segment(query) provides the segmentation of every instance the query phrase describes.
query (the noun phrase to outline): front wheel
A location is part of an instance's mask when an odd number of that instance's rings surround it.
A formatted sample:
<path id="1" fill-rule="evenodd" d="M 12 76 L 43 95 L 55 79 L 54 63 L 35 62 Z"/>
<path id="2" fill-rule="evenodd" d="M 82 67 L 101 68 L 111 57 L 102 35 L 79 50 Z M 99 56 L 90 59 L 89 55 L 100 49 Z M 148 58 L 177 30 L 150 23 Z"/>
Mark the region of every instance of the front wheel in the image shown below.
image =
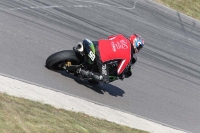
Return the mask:
<path id="1" fill-rule="evenodd" d="M 70 63 L 70 65 L 77 65 L 79 64 L 79 60 L 78 60 L 74 51 L 72 50 L 63 50 L 65 51 L 61 51 L 53 54 L 48 57 L 46 61 L 46 67 L 51 70 L 57 71 L 62 70 L 64 70 L 63 66 L 67 65 L 66 64 L 66 63 Z"/>

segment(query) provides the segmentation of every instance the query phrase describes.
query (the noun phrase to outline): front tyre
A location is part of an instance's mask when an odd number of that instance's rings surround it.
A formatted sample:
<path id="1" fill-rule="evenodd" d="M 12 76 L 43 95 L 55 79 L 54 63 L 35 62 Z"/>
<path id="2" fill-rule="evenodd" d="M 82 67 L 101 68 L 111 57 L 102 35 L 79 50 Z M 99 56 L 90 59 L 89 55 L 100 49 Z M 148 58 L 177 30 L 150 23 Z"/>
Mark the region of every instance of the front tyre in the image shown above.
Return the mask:
<path id="1" fill-rule="evenodd" d="M 65 51 L 61 51 L 53 54 L 48 57 L 46 61 L 46 66 L 48 69 L 56 71 L 63 70 L 63 67 L 65 63 L 69 61 L 70 63 L 71 61 L 71 64 L 75 65 L 79 64 L 79 62 L 74 51 L 72 50 L 63 50 Z"/>

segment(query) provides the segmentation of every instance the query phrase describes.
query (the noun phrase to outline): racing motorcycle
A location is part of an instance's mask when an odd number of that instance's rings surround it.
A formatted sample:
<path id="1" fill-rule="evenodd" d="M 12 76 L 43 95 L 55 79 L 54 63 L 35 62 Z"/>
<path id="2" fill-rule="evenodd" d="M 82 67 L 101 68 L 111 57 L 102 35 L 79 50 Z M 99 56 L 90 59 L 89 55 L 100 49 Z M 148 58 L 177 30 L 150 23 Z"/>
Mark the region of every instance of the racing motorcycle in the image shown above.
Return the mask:
<path id="1" fill-rule="evenodd" d="M 51 70 L 56 71 L 64 71 L 70 74 L 80 78 L 82 80 L 87 80 L 91 83 L 95 84 L 99 84 L 100 83 L 96 81 L 91 78 L 87 78 L 81 75 L 78 71 L 80 68 L 82 69 L 91 71 L 95 73 L 96 72 L 98 72 L 98 67 L 96 64 L 95 57 L 96 59 L 95 52 L 95 48 L 94 44 L 81 44 L 83 45 L 78 44 L 77 46 L 73 47 L 73 50 L 66 50 L 57 52 L 49 56 L 46 61 L 46 67 Z M 109 81 L 112 82 L 118 79 L 117 75 L 117 71 L 118 61 L 110 61 L 112 62 L 108 62 L 107 65 L 109 69 Z M 83 51 L 83 52 L 80 53 L 77 49 L 81 49 L 82 47 Z"/>

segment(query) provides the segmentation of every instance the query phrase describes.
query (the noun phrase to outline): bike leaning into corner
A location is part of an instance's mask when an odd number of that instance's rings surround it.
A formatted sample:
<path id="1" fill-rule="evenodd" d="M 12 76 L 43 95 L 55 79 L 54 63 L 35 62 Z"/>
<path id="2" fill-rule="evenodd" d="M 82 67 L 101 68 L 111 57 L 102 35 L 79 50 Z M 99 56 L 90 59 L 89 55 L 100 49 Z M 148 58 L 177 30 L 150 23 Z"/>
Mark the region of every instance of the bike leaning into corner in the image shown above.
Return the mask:
<path id="1" fill-rule="evenodd" d="M 51 70 L 65 70 L 67 73 L 72 74 L 82 79 L 87 79 L 89 82 L 97 84 L 106 84 L 114 81 L 120 79 L 122 80 L 131 76 L 132 74 L 131 67 L 137 60 L 136 54 L 143 48 L 144 44 L 144 39 L 140 35 L 136 34 L 132 35 L 128 38 L 121 34 L 119 34 L 110 36 L 106 39 L 101 39 L 97 41 L 92 41 L 88 39 L 84 39 L 81 43 L 80 41 L 77 46 L 73 47 L 73 50 L 66 50 L 55 53 L 48 57 L 46 61 L 46 67 Z"/>

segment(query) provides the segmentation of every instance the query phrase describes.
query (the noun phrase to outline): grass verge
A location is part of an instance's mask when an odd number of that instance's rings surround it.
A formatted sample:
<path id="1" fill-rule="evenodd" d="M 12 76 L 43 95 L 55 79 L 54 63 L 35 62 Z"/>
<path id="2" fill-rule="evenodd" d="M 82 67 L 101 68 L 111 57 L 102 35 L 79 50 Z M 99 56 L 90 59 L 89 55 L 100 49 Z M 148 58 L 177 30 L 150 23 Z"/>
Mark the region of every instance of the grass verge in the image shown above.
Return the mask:
<path id="1" fill-rule="evenodd" d="M 57 109 L 49 105 L 43 104 L 20 98 L 15 97 L 0 93 L 0 133 L 56 133 L 147 133 L 147 132 L 120 125 L 105 120 L 101 120 L 87 115 L 82 113 L 77 113 L 68 111 L 61 109 Z"/>
<path id="2" fill-rule="evenodd" d="M 200 20 L 200 0 L 153 0 L 167 6 L 178 11 L 183 13 L 196 19 Z"/>

